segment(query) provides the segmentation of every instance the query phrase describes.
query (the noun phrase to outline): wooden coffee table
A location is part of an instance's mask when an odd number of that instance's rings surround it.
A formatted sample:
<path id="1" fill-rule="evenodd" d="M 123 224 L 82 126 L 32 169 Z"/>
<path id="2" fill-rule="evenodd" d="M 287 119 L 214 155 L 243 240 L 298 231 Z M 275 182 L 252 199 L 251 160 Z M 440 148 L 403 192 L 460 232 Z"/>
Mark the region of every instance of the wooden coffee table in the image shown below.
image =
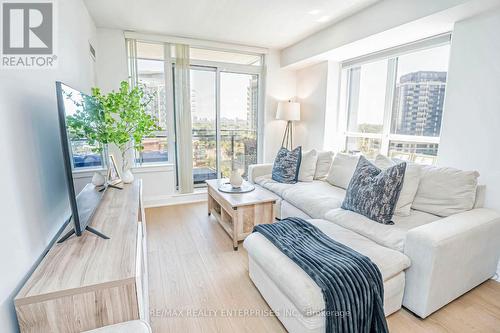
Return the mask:
<path id="1" fill-rule="evenodd" d="M 264 189 L 258 186 L 251 192 L 238 194 L 232 193 L 225 193 L 218 190 L 219 186 L 229 181 L 226 179 L 215 179 L 205 181 L 208 185 L 208 214 L 213 215 L 218 222 L 233 240 L 233 249 L 238 250 L 238 241 L 244 240 L 253 230 L 253 227 L 258 224 L 272 223 L 274 220 L 274 210 L 273 206 L 279 198 L 271 192 Z"/>

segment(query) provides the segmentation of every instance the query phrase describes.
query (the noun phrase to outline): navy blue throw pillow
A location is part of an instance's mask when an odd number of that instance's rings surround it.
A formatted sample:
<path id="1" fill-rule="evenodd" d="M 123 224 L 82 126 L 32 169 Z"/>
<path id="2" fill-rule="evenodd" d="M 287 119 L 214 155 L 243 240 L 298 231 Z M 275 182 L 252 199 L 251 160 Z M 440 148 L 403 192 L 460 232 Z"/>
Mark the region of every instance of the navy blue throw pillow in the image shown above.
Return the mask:
<path id="1" fill-rule="evenodd" d="M 290 151 L 282 146 L 279 151 L 276 157 L 273 165 L 272 174 L 272 179 L 278 182 L 283 183 L 292 184 L 297 183 L 302 154 L 301 151 L 301 146 L 300 146 Z"/>
<path id="2" fill-rule="evenodd" d="M 383 171 L 371 163 L 365 158 L 361 156 L 347 190 L 345 198 L 342 205 L 343 209 L 350 210 L 365 216 L 377 222 L 384 224 L 393 224 L 392 219 L 396 204 L 399 198 L 405 175 L 406 165 L 405 161 Z"/>

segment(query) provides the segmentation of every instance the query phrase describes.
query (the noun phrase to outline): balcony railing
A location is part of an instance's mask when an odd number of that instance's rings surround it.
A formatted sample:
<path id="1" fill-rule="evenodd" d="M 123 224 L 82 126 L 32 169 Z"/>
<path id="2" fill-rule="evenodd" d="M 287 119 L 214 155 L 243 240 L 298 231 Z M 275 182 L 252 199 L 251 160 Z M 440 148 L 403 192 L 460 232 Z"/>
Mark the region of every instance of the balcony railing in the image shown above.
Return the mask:
<path id="1" fill-rule="evenodd" d="M 220 130 L 220 154 L 217 153 L 216 130 L 194 129 L 192 138 L 193 142 L 193 179 L 195 184 L 200 184 L 209 179 L 214 179 L 218 177 L 217 168 L 217 158 L 220 158 L 219 166 L 222 177 L 229 177 L 232 169 L 239 170 L 244 177 L 246 176 L 248 165 L 257 163 L 257 132 L 254 130 L 236 129 Z"/>

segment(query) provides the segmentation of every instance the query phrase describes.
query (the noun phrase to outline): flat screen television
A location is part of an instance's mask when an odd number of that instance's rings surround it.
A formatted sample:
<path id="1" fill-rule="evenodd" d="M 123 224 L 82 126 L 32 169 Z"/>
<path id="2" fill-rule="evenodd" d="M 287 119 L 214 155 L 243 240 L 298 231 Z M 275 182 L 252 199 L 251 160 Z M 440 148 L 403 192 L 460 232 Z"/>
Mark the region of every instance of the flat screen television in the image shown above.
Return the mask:
<path id="1" fill-rule="evenodd" d="M 97 153 L 92 153 L 88 146 L 82 147 L 82 138 L 76 138 L 72 132 L 67 128 L 67 117 L 73 116 L 78 112 L 86 112 L 92 107 L 96 107 L 96 102 L 92 97 L 70 87 L 58 81 L 56 84 L 56 89 L 61 142 L 71 212 L 72 229 L 65 234 L 58 242 L 60 243 L 64 241 L 74 234 L 77 236 L 81 236 L 85 230 L 89 231 L 105 239 L 109 238 L 89 225 L 105 191 L 105 187 L 99 189 L 92 186 L 86 186 L 80 193 L 76 193 L 75 189 L 74 174 L 76 168 L 85 170 L 104 166 L 101 156 Z"/>

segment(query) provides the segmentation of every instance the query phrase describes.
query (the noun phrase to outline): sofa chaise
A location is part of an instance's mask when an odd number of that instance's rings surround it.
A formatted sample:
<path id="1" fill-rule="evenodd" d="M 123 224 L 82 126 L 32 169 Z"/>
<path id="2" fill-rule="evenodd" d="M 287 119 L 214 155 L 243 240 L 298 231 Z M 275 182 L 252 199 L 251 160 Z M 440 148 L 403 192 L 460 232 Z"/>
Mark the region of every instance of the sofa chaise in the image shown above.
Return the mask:
<path id="1" fill-rule="evenodd" d="M 478 173 L 448 168 L 441 168 L 412 164 L 408 165 L 402 192 L 398 204 L 402 205 L 393 218 L 394 225 L 386 225 L 375 222 L 362 215 L 341 208 L 349 182 L 357 163 L 357 157 L 343 154 L 319 153 L 316 168 L 311 179 L 293 184 L 278 183 L 271 178 L 272 164 L 250 165 L 248 172 L 249 181 L 277 194 L 280 198 L 276 205 L 277 218 L 281 219 L 292 216 L 304 218 L 335 240 L 348 246 L 371 259 L 381 271 L 384 283 L 384 312 L 386 316 L 399 310 L 402 305 L 423 319 L 461 295 L 493 276 L 496 270 L 500 252 L 500 213 L 483 207 L 485 187 L 477 185 Z M 309 276 L 261 234 L 253 233 L 243 242 L 249 257 L 249 276 L 289 332 L 325 332 L 325 320 L 321 313 L 325 306 L 321 290 Z M 382 169 L 392 161 L 378 155 L 374 163 Z"/>

